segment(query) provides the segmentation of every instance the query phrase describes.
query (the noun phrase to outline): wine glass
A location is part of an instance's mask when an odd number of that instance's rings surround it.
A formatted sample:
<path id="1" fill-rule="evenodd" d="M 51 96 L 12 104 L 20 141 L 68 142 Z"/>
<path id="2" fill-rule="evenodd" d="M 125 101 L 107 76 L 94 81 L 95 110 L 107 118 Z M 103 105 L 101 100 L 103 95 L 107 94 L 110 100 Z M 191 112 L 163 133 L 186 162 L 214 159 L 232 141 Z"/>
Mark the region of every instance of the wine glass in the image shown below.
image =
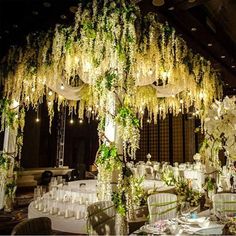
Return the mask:
<path id="1" fill-rule="evenodd" d="M 181 204 L 180 211 L 181 214 L 186 220 L 190 214 L 190 209 L 191 211 L 190 207 L 190 203 L 189 202 L 185 202 Z"/>

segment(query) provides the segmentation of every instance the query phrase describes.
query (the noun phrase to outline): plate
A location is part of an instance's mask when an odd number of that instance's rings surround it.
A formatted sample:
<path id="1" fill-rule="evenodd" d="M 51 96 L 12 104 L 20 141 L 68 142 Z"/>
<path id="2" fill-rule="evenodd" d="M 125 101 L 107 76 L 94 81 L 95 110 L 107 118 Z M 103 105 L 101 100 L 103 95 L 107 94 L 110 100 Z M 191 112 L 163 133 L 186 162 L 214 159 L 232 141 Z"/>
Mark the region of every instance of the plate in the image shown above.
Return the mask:
<path id="1" fill-rule="evenodd" d="M 222 235 L 222 232 L 223 226 L 216 226 L 218 227 L 210 228 L 201 229 L 197 231 L 195 231 L 195 234 L 200 235 L 212 235 L 210 234 L 218 235 Z"/>
<path id="2" fill-rule="evenodd" d="M 206 219 L 206 217 L 199 217 L 195 219 L 186 219 L 185 217 L 181 217 L 177 219 L 179 222 L 179 223 L 184 224 L 198 224 L 204 222 Z"/>
<path id="3" fill-rule="evenodd" d="M 191 218 L 186 220 L 187 222 L 192 223 L 196 223 L 196 224 L 204 222 L 206 219 L 206 217 L 197 217 L 199 218 L 191 219 Z"/>

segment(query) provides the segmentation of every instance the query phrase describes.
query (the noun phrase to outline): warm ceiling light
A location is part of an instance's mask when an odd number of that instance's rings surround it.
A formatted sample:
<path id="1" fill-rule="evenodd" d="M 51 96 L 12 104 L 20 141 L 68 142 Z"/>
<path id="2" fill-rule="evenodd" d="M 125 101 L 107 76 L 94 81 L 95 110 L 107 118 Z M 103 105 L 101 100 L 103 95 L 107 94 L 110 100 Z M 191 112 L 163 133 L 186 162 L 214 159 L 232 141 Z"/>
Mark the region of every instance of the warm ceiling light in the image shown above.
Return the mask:
<path id="1" fill-rule="evenodd" d="M 64 90 L 64 86 L 65 85 L 61 84 L 60 89 L 63 90 Z"/>
<path id="2" fill-rule="evenodd" d="M 170 7 L 167 9 L 171 11 L 175 9 L 176 8 L 172 7 L 174 6 Z"/>
<path id="3" fill-rule="evenodd" d="M 191 30 L 192 31 L 194 32 L 198 30 L 197 29 L 196 27 L 192 27 Z"/>
<path id="4" fill-rule="evenodd" d="M 165 1 L 163 0 L 152 0 L 152 4 L 155 6 L 161 6 L 165 4 Z"/>
<path id="5" fill-rule="evenodd" d="M 51 7 L 51 3 L 49 2 L 45 2 L 44 1 L 43 6 L 47 8 Z"/>
<path id="6" fill-rule="evenodd" d="M 235 68 L 235 65 L 232 65 L 231 68 Z"/>
<path id="7" fill-rule="evenodd" d="M 212 47 L 214 45 L 212 43 L 208 43 L 207 45 L 208 47 Z"/>
<path id="8" fill-rule="evenodd" d="M 224 55 L 222 55 L 221 58 L 223 59 L 227 56 Z"/>

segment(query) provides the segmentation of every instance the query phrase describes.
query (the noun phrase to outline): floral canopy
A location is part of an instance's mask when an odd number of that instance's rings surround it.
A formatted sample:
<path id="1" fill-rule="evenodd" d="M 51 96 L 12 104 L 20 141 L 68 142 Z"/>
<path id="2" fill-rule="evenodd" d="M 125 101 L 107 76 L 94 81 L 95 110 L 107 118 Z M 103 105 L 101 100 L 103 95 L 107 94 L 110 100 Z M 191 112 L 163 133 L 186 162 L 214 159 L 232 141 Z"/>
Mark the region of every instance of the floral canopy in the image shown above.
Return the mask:
<path id="1" fill-rule="evenodd" d="M 36 108 L 45 95 L 47 101 L 49 113 L 52 119 L 54 101 L 58 101 L 58 108 L 62 102 L 69 105 L 82 120 L 85 108 L 90 113 L 103 113 L 106 94 L 102 93 L 101 90 L 115 91 L 122 96 L 134 111 L 142 115 L 144 109 L 148 108 L 150 118 L 156 119 L 157 114 L 164 118 L 169 111 L 175 114 L 186 111 L 193 105 L 201 116 L 203 112 L 211 104 L 213 100 L 221 96 L 221 87 L 216 73 L 209 62 L 198 54 L 194 54 L 187 46 L 186 42 L 176 34 L 174 29 L 167 24 L 160 24 L 157 19 L 157 15 L 152 13 L 142 17 L 139 8 L 129 1 L 122 0 L 112 1 L 106 0 L 100 1 L 94 0 L 86 6 L 80 5 L 75 16 L 74 24 L 70 26 L 58 25 L 52 30 L 28 35 L 26 45 L 22 47 L 12 47 L 6 57 L 1 62 L 1 79 L 4 85 L 4 96 L 11 101 L 15 100 L 27 107 L 31 105 Z M 76 101 L 80 100 L 79 105 Z"/>

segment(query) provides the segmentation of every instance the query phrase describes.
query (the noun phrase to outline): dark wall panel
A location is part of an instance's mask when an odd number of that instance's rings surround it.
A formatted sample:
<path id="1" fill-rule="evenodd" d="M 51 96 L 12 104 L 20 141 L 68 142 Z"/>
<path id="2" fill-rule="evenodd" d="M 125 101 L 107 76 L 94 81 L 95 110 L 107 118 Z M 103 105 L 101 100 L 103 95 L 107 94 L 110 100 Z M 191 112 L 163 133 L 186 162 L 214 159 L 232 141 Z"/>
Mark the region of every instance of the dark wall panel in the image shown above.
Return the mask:
<path id="1" fill-rule="evenodd" d="M 160 161 L 169 161 L 169 153 L 170 155 L 169 148 L 169 117 L 167 116 L 163 121 L 162 119 L 158 122 L 160 122 Z"/>
<path id="2" fill-rule="evenodd" d="M 173 118 L 173 161 L 176 162 L 183 162 L 183 129 L 182 114 L 181 114 L 178 116 Z"/>

